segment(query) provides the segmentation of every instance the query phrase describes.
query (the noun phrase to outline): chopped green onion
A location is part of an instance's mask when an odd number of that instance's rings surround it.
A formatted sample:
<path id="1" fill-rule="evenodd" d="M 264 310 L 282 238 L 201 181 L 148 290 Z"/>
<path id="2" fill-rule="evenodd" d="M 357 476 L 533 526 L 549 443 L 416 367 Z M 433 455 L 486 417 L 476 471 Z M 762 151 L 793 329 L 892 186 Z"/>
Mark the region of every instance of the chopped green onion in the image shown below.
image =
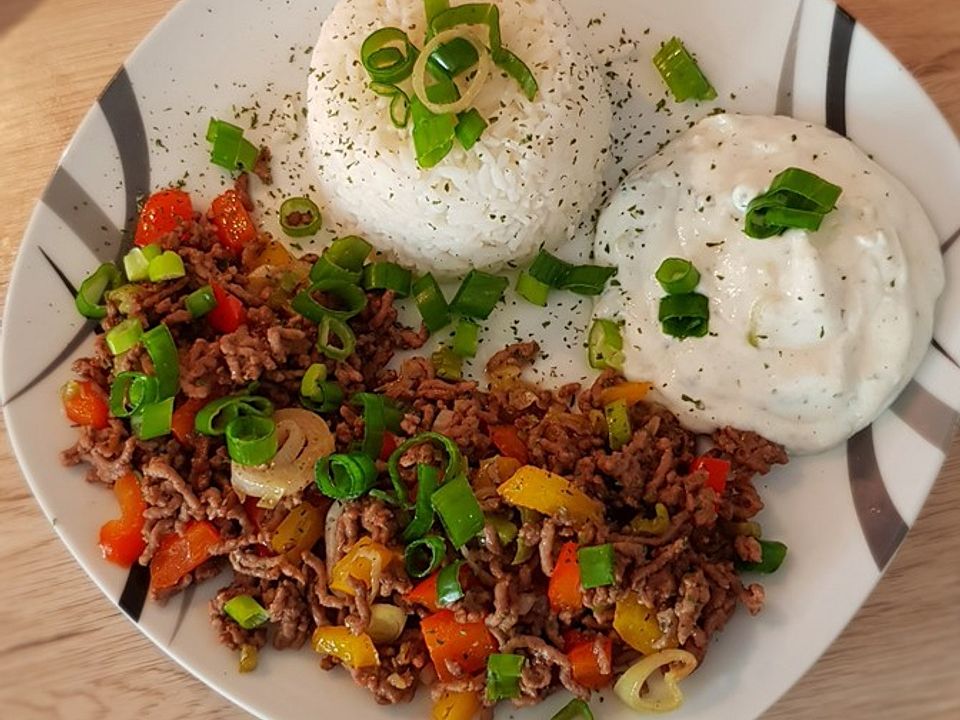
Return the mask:
<path id="1" fill-rule="evenodd" d="M 747 208 L 744 231 L 750 237 L 763 239 L 782 234 L 792 228 L 814 231 L 818 230 L 825 215 L 833 210 L 842 192 L 841 188 L 809 172 L 792 166 L 778 174 L 772 182 L 768 190 L 751 200 Z"/>
<path id="2" fill-rule="evenodd" d="M 665 291 L 669 294 L 682 294 L 692 292 L 700 281 L 700 274 L 690 261 L 682 258 L 671 257 L 664 260 L 656 271 L 655 277 Z"/>
<path id="3" fill-rule="evenodd" d="M 328 371 L 326 365 L 319 363 L 312 363 L 305 372 L 301 380 L 300 390 L 300 394 L 305 397 L 312 399 L 319 393 L 320 389 L 319 385 L 327 379 Z"/>
<path id="4" fill-rule="evenodd" d="M 386 290 L 393 291 L 397 297 L 402 298 L 407 297 L 410 293 L 412 278 L 411 271 L 393 262 L 382 261 L 369 264 L 364 267 L 362 280 L 364 289 L 369 290 Z"/>
<path id="5" fill-rule="evenodd" d="M 105 333 L 105 342 L 113 355 L 119 355 L 129 350 L 139 342 L 143 333 L 143 329 L 140 319 L 136 317 L 131 317 L 122 321 Z"/>
<path id="6" fill-rule="evenodd" d="M 613 545 L 608 543 L 602 545 L 580 548 L 577 552 L 577 558 L 580 571 L 581 586 L 585 589 L 589 589 L 612 585 L 615 581 L 615 561 Z"/>
<path id="7" fill-rule="evenodd" d="M 143 409 L 147 405 L 156 402 L 159 394 L 159 387 L 156 377 L 137 372 L 127 371 L 118 374 L 111 385 L 109 397 L 109 406 L 111 414 L 115 417 L 122 418 L 133 416 Z"/>
<path id="8" fill-rule="evenodd" d="M 324 253 L 317 261 L 311 269 L 309 277 L 312 282 L 331 281 L 336 281 L 351 284 L 357 284 L 360 280 L 362 276 L 362 271 L 353 271 L 345 269 L 335 264 Z"/>
<path id="9" fill-rule="evenodd" d="M 252 171 L 259 153 L 259 149 L 243 137 L 243 129 L 231 123 L 211 118 L 206 135 L 206 140 L 212 144 L 210 158 L 212 163 L 232 171 Z"/>
<path id="10" fill-rule="evenodd" d="M 148 271 L 148 277 L 151 282 L 158 282 L 185 277 L 185 269 L 182 258 L 175 252 L 167 250 L 149 262 Z"/>
<path id="11" fill-rule="evenodd" d="M 213 291 L 211 285 L 205 285 L 186 296 L 185 306 L 194 318 L 199 318 L 205 315 L 217 306 L 217 301 Z"/>
<path id="12" fill-rule="evenodd" d="M 538 84 L 533 74 L 527 65 L 509 49 L 502 47 L 492 52 L 492 58 L 495 64 L 517 82 L 526 98 L 531 101 L 535 100 L 538 90 Z"/>
<path id="13" fill-rule="evenodd" d="M 547 305 L 550 290 L 550 286 L 535 278 L 527 272 L 523 270 L 519 275 L 516 287 L 517 293 L 523 298 L 532 304 L 544 307 Z"/>
<path id="14" fill-rule="evenodd" d="M 496 533 L 501 546 L 505 547 L 515 540 L 518 534 L 518 529 L 516 524 L 509 520 L 503 517 L 495 515 L 489 515 L 485 517 L 485 522 L 493 527 Z"/>
<path id="15" fill-rule="evenodd" d="M 437 603 L 440 607 L 451 605 L 464 597 L 464 592 L 460 583 L 459 576 L 464 561 L 458 560 L 440 570 L 437 577 Z"/>
<path id="16" fill-rule="evenodd" d="M 142 440 L 149 440 L 169 434 L 171 430 L 174 401 L 173 396 L 160 401 L 144 405 L 137 414 L 131 416 L 131 424 L 138 438 Z"/>
<path id="17" fill-rule="evenodd" d="M 243 393 L 239 393 L 216 399 L 206 404 L 196 415 L 194 425 L 196 432 L 210 436 L 224 435 L 230 422 L 242 415 L 248 416 L 267 417 L 273 414 L 273 405 L 267 398 Z"/>
<path id="18" fill-rule="evenodd" d="M 593 296 L 601 294 L 608 280 L 617 273 L 617 268 L 592 265 L 579 265 L 572 268 L 560 284 L 558 289 L 567 290 L 582 295 Z"/>
<path id="19" fill-rule="evenodd" d="M 265 465 L 275 456 L 278 448 L 278 440 L 276 430 L 276 423 L 270 417 L 254 416 L 240 416 L 231 421 L 227 426 L 225 435 L 228 453 L 232 461 L 238 464 L 246 466 L 254 466 Z"/>
<path id="20" fill-rule="evenodd" d="M 416 159 L 419 167 L 426 169 L 433 167 L 445 158 L 452 149 L 456 134 L 457 116 L 452 113 L 435 114 L 426 108 L 415 95 L 410 101 L 410 111 L 413 124 L 412 134 Z"/>
<path id="21" fill-rule="evenodd" d="M 176 344 L 167 325 L 162 323 L 143 333 L 141 340 L 148 353 L 154 369 L 154 374 L 158 379 L 161 398 L 173 397 L 179 389 L 179 356 Z"/>
<path id="22" fill-rule="evenodd" d="M 559 288 L 572 270 L 574 265 L 562 260 L 542 248 L 527 271 L 529 276 L 550 287 Z"/>
<path id="23" fill-rule="evenodd" d="M 361 61 L 370 78 L 376 82 L 396 84 L 411 76 L 418 53 L 405 32 L 396 27 L 385 27 L 372 32 L 362 43 L 360 53 Z M 403 49 L 396 47 L 398 43 L 402 45 Z"/>
<path id="24" fill-rule="evenodd" d="M 430 24 L 436 16 L 450 7 L 449 0 L 424 0 L 424 8 L 428 29 Z"/>
<path id="25" fill-rule="evenodd" d="M 575 698 L 553 715 L 549 720 L 595 720 L 588 704 L 581 699 Z"/>
<path id="26" fill-rule="evenodd" d="M 431 364 L 437 377 L 454 381 L 462 379 L 462 357 L 445 345 L 440 345 L 431 355 Z"/>
<path id="27" fill-rule="evenodd" d="M 428 62 L 436 69 L 453 78 L 477 64 L 479 60 L 479 54 L 473 43 L 465 39 L 457 37 L 441 45 L 431 53 Z"/>
<path id="28" fill-rule="evenodd" d="M 762 550 L 761 560 L 755 563 L 739 561 L 736 564 L 738 570 L 743 571 L 762 573 L 769 574 L 775 572 L 782 564 L 786 556 L 788 548 L 784 543 L 778 541 L 758 540 Z"/>
<path id="29" fill-rule="evenodd" d="M 340 319 L 325 314 L 319 325 L 316 347 L 320 352 L 334 360 L 346 360 L 354 351 L 356 347 L 356 337 L 348 325 Z M 333 345 L 331 341 L 334 336 L 339 342 L 339 346 Z"/>
<path id="30" fill-rule="evenodd" d="M 800 209 L 813 210 L 825 214 L 835 209 L 837 201 L 842 193 L 842 188 L 827 181 L 813 173 L 796 167 L 790 167 L 779 173 L 773 180 L 766 194 L 786 193 L 795 198 L 802 198 L 806 203 L 800 203 L 793 199 L 787 205 Z"/>
<path id="31" fill-rule="evenodd" d="M 360 273 L 366 260 L 373 248 L 371 244 L 362 237 L 352 235 L 338 238 L 334 240 L 324 254 L 333 264 L 350 272 Z"/>
<path id="32" fill-rule="evenodd" d="M 435 536 L 427 536 L 411 542 L 406 548 L 404 553 L 405 567 L 408 575 L 415 579 L 421 579 L 435 572 L 442 562 L 446 553 L 446 545 L 442 538 Z"/>
<path id="33" fill-rule="evenodd" d="M 148 269 L 150 262 L 140 247 L 134 247 L 124 256 L 123 261 L 125 275 L 129 281 L 134 282 L 142 281 L 148 279 Z"/>
<path id="34" fill-rule="evenodd" d="M 653 58 L 653 63 L 676 100 L 680 102 L 690 99 L 702 101 L 714 100 L 717 96 L 716 91 L 707 79 L 692 56 L 686 49 L 679 38 L 673 37 L 663 45 Z"/>
<path id="35" fill-rule="evenodd" d="M 494 653 L 487 658 L 487 670 L 486 696 L 489 701 L 494 702 L 501 700 L 519 697 L 521 675 L 525 659 L 522 655 Z"/>
<path id="36" fill-rule="evenodd" d="M 632 430 L 626 400 L 620 399 L 606 405 L 604 409 L 607 426 L 609 443 L 612 450 L 617 451 L 629 442 L 632 436 Z"/>
<path id="37" fill-rule="evenodd" d="M 238 595 L 227 601 L 223 607 L 224 612 L 244 629 L 251 630 L 261 626 L 269 620 L 269 614 L 255 599 L 248 595 Z"/>
<path id="38" fill-rule="evenodd" d="M 497 276 L 477 270 L 471 270 L 463 280 L 450 305 L 451 312 L 473 319 L 487 319 L 501 298 L 509 282 L 507 278 Z"/>
<path id="39" fill-rule="evenodd" d="M 344 398 L 344 392 L 342 388 L 338 383 L 326 381 L 317 383 L 317 388 L 315 392 L 312 396 L 301 396 L 301 404 L 313 411 L 319 413 L 327 413 L 336 410 L 342 405 Z"/>
<path id="40" fill-rule="evenodd" d="M 414 517 L 403 531 L 402 538 L 405 543 L 422 538 L 432 528 L 434 520 L 434 512 L 431 502 L 431 497 L 439 485 L 439 471 L 434 467 L 420 462 L 417 466 L 417 494 L 414 506 Z"/>
<path id="41" fill-rule="evenodd" d="M 389 106 L 389 116 L 392 124 L 398 128 L 404 128 L 408 125 L 411 114 L 411 106 L 409 98 L 402 90 L 398 89 L 396 93 L 392 96 Z"/>
<path id="42" fill-rule="evenodd" d="M 789 228 L 813 231 L 819 230 L 825 216 L 815 211 L 800 210 L 787 207 L 770 207 L 764 214 L 764 221 L 767 226 L 785 229 Z"/>
<path id="43" fill-rule="evenodd" d="M 459 25 L 486 25 L 488 29 L 488 46 L 492 52 L 502 48 L 498 6 L 492 3 L 469 3 L 447 9 L 433 17 L 429 24 L 431 38 L 441 32 Z"/>
<path id="44" fill-rule="evenodd" d="M 354 395 L 351 399 L 351 404 L 363 406 L 363 412 L 364 434 L 361 448 L 363 453 L 374 459 L 379 458 L 382 449 L 384 433 L 386 429 L 385 408 L 385 397 L 374 393 L 362 392 Z"/>
<path id="45" fill-rule="evenodd" d="M 447 536 L 455 548 L 460 548 L 483 531 L 484 516 L 465 474 L 452 479 L 445 477 L 444 482 L 433 494 L 431 502 L 445 529 Z"/>
<path id="46" fill-rule="evenodd" d="M 292 309 L 315 323 L 320 324 L 326 316 L 344 320 L 351 318 L 360 313 L 367 306 L 367 297 L 363 290 L 357 285 L 343 282 L 339 280 L 325 279 L 313 283 L 309 288 L 298 293 L 291 302 Z M 322 303 L 316 299 L 316 292 L 320 292 L 336 301 L 337 307 L 331 307 Z"/>
<path id="47" fill-rule="evenodd" d="M 696 293 L 688 293 L 680 295 L 668 295 L 660 300 L 658 317 L 664 333 L 682 340 L 688 337 L 702 337 L 707 334 L 709 326 L 709 301 L 706 296 Z"/>
<path id="48" fill-rule="evenodd" d="M 458 114 L 458 120 L 455 130 L 455 134 L 462 147 L 466 150 L 470 150 L 476 143 L 482 135 L 488 124 L 474 107 Z"/>
<path id="49" fill-rule="evenodd" d="M 316 234 L 322 226 L 322 215 L 316 203 L 306 196 L 298 196 L 285 199 L 279 208 L 279 217 L 281 228 L 285 234 L 291 237 L 304 237 Z"/>
<path id="50" fill-rule="evenodd" d="M 535 546 L 527 544 L 518 532 L 516 540 L 516 550 L 511 564 L 515 566 L 523 564 L 532 557 Z M 521 526 L 539 521 L 540 515 L 536 511 L 526 508 L 520 507 L 520 512 Z"/>
<path id="51" fill-rule="evenodd" d="M 397 500 L 403 505 L 407 505 L 409 501 L 406 487 L 400 475 L 399 462 L 406 452 L 418 445 L 425 443 L 431 443 L 440 446 L 445 452 L 447 456 L 447 462 L 444 469 L 443 477 L 444 483 L 458 476 L 464 469 L 463 458 L 458 446 L 454 441 L 444 435 L 434 432 L 423 432 L 405 441 L 396 448 L 388 459 L 388 470 Z"/>
<path id="52" fill-rule="evenodd" d="M 121 274 L 113 264 L 103 263 L 82 282 L 75 299 L 76 309 L 85 317 L 95 319 L 101 319 L 107 316 L 107 310 L 102 301 L 107 290 L 117 288 L 122 280 Z"/>
<path id="53" fill-rule="evenodd" d="M 623 342 L 619 325 L 613 320 L 598 318 L 593 321 L 588 339 L 588 360 L 591 367 L 597 369 L 604 369 L 609 368 L 617 370 L 622 369 L 624 359 L 623 350 Z"/>
<path id="54" fill-rule="evenodd" d="M 366 453 L 352 453 L 348 454 L 333 454 L 322 458 L 316 463 L 315 472 L 316 483 L 321 493 L 330 498 L 343 501 L 356 499 L 364 495 L 375 485 L 377 478 L 377 470 L 373 460 Z"/>
<path id="55" fill-rule="evenodd" d="M 142 252 L 148 263 L 161 255 L 163 250 L 159 243 L 151 243 L 141 248 Z"/>
<path id="56" fill-rule="evenodd" d="M 450 309 L 437 282 L 432 274 L 428 273 L 417 280 L 412 286 L 412 291 L 415 302 L 422 317 L 424 324 L 430 332 L 435 332 L 446 326 L 451 321 Z"/>
<path id="57" fill-rule="evenodd" d="M 479 325 L 466 319 L 461 319 L 458 323 L 452 343 L 452 350 L 457 356 L 464 357 L 475 357 L 478 346 Z"/>
<path id="58" fill-rule="evenodd" d="M 249 643 L 243 643 L 240 648 L 240 653 L 239 657 L 238 670 L 241 673 L 246 673 L 253 672 L 256 668 L 258 664 L 258 658 L 259 652 L 256 646 Z"/>

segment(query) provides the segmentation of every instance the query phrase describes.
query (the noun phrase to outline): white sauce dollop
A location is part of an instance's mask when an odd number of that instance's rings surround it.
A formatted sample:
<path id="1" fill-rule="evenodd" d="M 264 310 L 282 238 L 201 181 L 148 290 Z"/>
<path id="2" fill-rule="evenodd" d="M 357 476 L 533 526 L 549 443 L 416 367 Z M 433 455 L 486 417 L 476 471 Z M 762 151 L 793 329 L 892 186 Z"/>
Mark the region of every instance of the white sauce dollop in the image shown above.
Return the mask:
<path id="1" fill-rule="evenodd" d="M 595 316 L 622 319 L 627 378 L 652 381 L 661 401 L 696 431 L 707 431 L 726 425 L 755 431 L 797 453 L 813 453 L 839 443 L 873 421 L 897 395 L 915 371 L 930 343 L 935 303 L 945 283 L 937 236 L 919 203 L 905 187 L 848 140 L 824 128 L 784 117 L 717 115 L 703 120 L 626 178 L 600 217 L 596 238 L 596 262 L 619 266 L 618 281 L 598 300 Z M 747 203 L 766 189 L 774 176 L 791 165 L 804 169 L 844 188 L 836 210 L 828 214 L 818 232 L 796 230 L 765 240 L 752 239 L 742 232 Z M 657 319 L 659 300 L 665 293 L 653 275 L 667 257 L 688 258 L 701 273 L 698 291 L 710 300 L 709 336 L 680 341 L 664 334 Z"/>

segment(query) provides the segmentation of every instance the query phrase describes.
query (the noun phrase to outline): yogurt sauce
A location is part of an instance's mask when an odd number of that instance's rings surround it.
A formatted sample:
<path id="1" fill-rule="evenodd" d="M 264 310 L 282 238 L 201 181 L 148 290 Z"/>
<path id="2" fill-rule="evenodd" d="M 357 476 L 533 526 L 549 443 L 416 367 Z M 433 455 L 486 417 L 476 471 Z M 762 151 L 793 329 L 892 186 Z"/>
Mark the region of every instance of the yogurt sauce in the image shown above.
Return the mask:
<path id="1" fill-rule="evenodd" d="M 703 120 L 626 178 L 600 217 L 595 243 L 597 262 L 619 266 L 616 281 L 597 302 L 594 316 L 622 319 L 626 377 L 653 382 L 660 400 L 692 428 L 704 432 L 726 425 L 757 432 L 796 453 L 811 453 L 836 445 L 870 423 L 896 396 L 917 368 L 931 340 L 935 303 L 945 284 L 937 236 L 915 196 L 848 140 L 822 127 L 783 117 L 718 115 Z M 774 176 L 791 165 L 804 169 L 844 188 L 836 210 L 828 214 L 817 232 L 794 230 L 766 240 L 752 239 L 741 232 L 749 200 L 766 190 Z M 677 340 L 662 333 L 657 317 L 659 302 L 665 293 L 653 275 L 667 257 L 687 258 L 702 273 L 697 291 L 710 298 L 709 336 Z"/>

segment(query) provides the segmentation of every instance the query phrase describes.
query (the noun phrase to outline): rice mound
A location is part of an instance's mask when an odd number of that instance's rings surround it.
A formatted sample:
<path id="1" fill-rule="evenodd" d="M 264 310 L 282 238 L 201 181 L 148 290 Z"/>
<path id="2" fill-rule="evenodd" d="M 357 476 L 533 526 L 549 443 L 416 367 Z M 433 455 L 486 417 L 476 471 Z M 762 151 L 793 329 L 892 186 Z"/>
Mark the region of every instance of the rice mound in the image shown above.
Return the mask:
<path id="1" fill-rule="evenodd" d="M 515 81 L 499 71 L 493 72 L 473 105 L 490 124 L 471 151 L 464 151 L 456 141 L 450 154 L 435 167 L 424 171 L 417 166 L 409 127 L 399 130 L 389 121 L 387 100 L 367 89 L 368 78 L 359 58 L 361 42 L 374 30 L 388 25 L 404 29 L 416 46 L 423 48 L 425 19 L 421 0 L 341 0 L 324 22 L 313 56 L 308 91 L 309 143 L 328 213 L 412 265 L 444 275 L 459 275 L 472 268 L 493 269 L 511 260 L 522 261 L 532 256 L 541 244 L 555 248 L 571 235 L 599 192 L 603 164 L 608 154 L 611 119 L 610 105 L 601 77 L 558 0 L 499 0 L 503 44 L 524 60 L 539 82 L 539 94 L 528 102 Z"/>

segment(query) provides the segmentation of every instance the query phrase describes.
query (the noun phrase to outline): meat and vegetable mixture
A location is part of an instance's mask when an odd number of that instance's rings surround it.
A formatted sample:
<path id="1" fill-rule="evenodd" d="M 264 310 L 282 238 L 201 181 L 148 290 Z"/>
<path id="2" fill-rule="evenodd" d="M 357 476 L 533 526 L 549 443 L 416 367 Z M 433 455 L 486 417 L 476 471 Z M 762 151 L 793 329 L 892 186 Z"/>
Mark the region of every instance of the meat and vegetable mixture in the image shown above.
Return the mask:
<path id="1" fill-rule="evenodd" d="M 152 597 L 161 602 L 191 584 L 215 578 L 224 585 L 210 605 L 211 624 L 220 641 L 238 655 L 240 672 L 254 671 L 261 650 L 312 647 L 325 671 L 340 665 L 380 703 L 408 702 L 422 683 L 434 699 L 434 717 L 466 720 L 504 700 L 530 705 L 559 690 L 574 696 L 563 717 L 589 716 L 590 693 L 615 683 L 617 695 L 638 710 L 666 710 L 680 704 L 678 681 L 696 667 L 739 603 L 753 615 L 763 606 L 764 589 L 742 571 L 772 572 L 782 561 L 786 546 L 764 540 L 754 517 L 763 507 L 752 478 L 787 460 L 783 449 L 750 432 L 724 428 L 707 444 L 647 397 L 648 384 L 626 381 L 608 366 L 589 387 L 572 384 L 549 390 L 526 381 L 522 372 L 539 354 L 534 340 L 511 345 L 492 356 L 482 383 L 461 378 L 460 360 L 476 351 L 479 324 L 499 301 L 506 280 L 472 272 L 449 304 L 429 274 L 421 278 L 372 254 L 371 246 L 356 236 L 338 239 L 323 255 L 295 258 L 254 224 L 245 176 L 201 213 L 183 190 L 166 189 L 147 199 L 125 267 L 102 266 L 81 287 L 77 307 L 102 322 L 93 355 L 76 362 L 62 402 L 80 437 L 62 457 L 67 465 L 86 464 L 88 480 L 114 488 L 121 516 L 103 525 L 99 542 L 108 561 L 149 566 Z M 459 318 L 452 341 L 431 356 L 397 352 L 422 348 L 430 333 Z M 426 322 L 419 329 L 400 325 L 396 303 L 411 293 Z M 297 212 L 317 212 L 299 201 Z"/>

